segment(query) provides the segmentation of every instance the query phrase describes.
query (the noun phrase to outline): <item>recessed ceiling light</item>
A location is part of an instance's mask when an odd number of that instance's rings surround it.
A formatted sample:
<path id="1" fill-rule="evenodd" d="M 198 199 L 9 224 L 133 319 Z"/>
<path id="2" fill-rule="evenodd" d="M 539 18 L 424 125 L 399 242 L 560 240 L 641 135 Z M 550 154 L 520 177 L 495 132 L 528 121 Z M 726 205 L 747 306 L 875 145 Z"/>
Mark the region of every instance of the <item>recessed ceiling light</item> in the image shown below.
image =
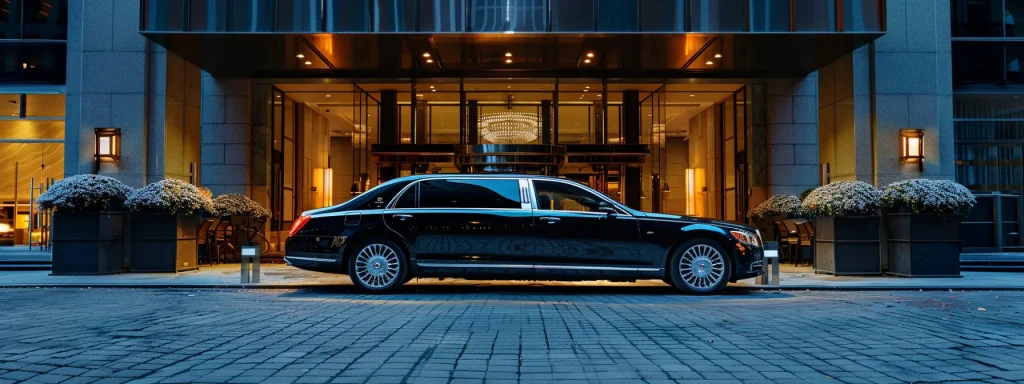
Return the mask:
<path id="1" fill-rule="evenodd" d="M 506 52 L 505 55 L 505 57 L 511 57 L 513 56 L 511 52 Z"/>
<path id="2" fill-rule="evenodd" d="M 305 61 L 304 64 L 306 65 L 310 65 L 313 63 L 310 61 Z"/>
<path id="3" fill-rule="evenodd" d="M 433 89 L 436 87 L 433 85 L 431 85 L 430 88 Z"/>
<path id="4" fill-rule="evenodd" d="M 427 58 L 426 63 L 430 64 L 428 63 L 433 63 L 434 61 L 432 59 L 428 59 Z"/>
<path id="5" fill-rule="evenodd" d="M 511 86 L 509 85 L 506 87 L 509 89 L 511 89 Z"/>
<path id="6" fill-rule="evenodd" d="M 330 94 L 326 94 L 325 97 L 329 98 L 332 96 Z"/>
<path id="7" fill-rule="evenodd" d="M 507 59 L 506 58 L 505 63 L 508 64 L 512 63 L 512 60 L 511 59 Z"/>
<path id="8" fill-rule="evenodd" d="M 710 60 L 706 62 L 706 65 L 713 65 L 714 63 L 714 62 Z"/>
<path id="9" fill-rule="evenodd" d="M 588 92 L 589 90 L 588 89 L 584 89 L 583 92 Z"/>
<path id="10" fill-rule="evenodd" d="M 299 59 L 303 59 L 305 57 L 304 54 L 300 53 L 295 56 Z"/>
<path id="11" fill-rule="evenodd" d="M 585 63 L 589 64 L 591 61 L 590 59 L 585 59 L 584 62 Z"/>
<path id="12" fill-rule="evenodd" d="M 281 95 L 276 95 L 277 98 L 281 98 Z"/>
<path id="13" fill-rule="evenodd" d="M 427 58 L 431 57 L 431 54 L 429 52 L 425 52 L 424 54 L 423 52 L 423 57 Z"/>
<path id="14" fill-rule="evenodd" d="M 432 92 L 436 92 L 436 89 L 431 89 Z"/>
<path id="15" fill-rule="evenodd" d="M 594 57 L 594 53 L 590 52 L 589 52 L 585 55 L 589 58 L 593 58 Z"/>
<path id="16" fill-rule="evenodd" d="M 722 58 L 722 56 L 719 52 L 719 54 L 715 54 L 714 57 L 717 58 Z"/>
<path id="17" fill-rule="evenodd" d="M 585 89 L 590 89 L 590 86 L 585 86 Z"/>
<path id="18" fill-rule="evenodd" d="M 602 95 L 601 94 L 597 94 L 597 97 L 602 97 Z"/>
<path id="19" fill-rule="evenodd" d="M 695 97 L 697 95 L 693 94 L 688 95 L 691 97 Z"/>
<path id="20" fill-rule="evenodd" d="M 425 95 L 421 94 L 416 94 L 417 97 L 422 97 Z"/>

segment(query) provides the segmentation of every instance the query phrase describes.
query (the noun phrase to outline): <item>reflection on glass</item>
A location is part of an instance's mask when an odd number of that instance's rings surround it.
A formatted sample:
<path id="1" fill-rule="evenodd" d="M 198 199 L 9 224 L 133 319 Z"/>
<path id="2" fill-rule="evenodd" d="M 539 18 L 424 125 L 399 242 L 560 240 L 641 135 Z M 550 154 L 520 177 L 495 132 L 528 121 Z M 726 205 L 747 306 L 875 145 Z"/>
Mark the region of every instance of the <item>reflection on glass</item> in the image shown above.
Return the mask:
<path id="1" fill-rule="evenodd" d="M 231 10 L 230 8 L 231 15 L 230 30 L 241 32 L 256 32 L 271 31 L 273 27 L 274 7 L 274 0 L 251 0 L 249 1 L 236 1 L 230 2 Z"/>
<path id="2" fill-rule="evenodd" d="M 990 37 L 1003 36 L 1003 22 L 1013 25 L 1015 19 L 1011 13 L 1004 14 L 1002 10 L 1002 0 L 996 0 L 980 1 L 976 0 L 953 0 L 952 9 L 953 27 L 952 36 Z"/>
<path id="3" fill-rule="evenodd" d="M 844 20 L 843 24 L 846 31 L 882 31 L 881 14 L 881 0 L 845 0 L 843 4 L 844 8 Z"/>
<path id="4" fill-rule="evenodd" d="M 21 10 L 19 6 L 19 2 L 4 1 L 0 3 L 0 38 L 9 39 L 16 39 L 21 37 L 21 27 L 20 20 Z"/>
<path id="5" fill-rule="evenodd" d="M 427 32 L 465 32 L 465 17 L 464 0 L 419 0 L 420 31 Z"/>
<path id="6" fill-rule="evenodd" d="M 31 94 L 26 95 L 25 110 L 26 117 L 58 117 L 63 118 L 65 114 L 65 96 L 61 94 Z"/>
<path id="7" fill-rule="evenodd" d="M 426 180 L 418 184 L 420 189 L 419 202 L 419 208 L 466 208 L 519 209 L 521 206 L 519 185 L 517 180 Z"/>
<path id="8" fill-rule="evenodd" d="M 689 16 L 692 31 L 744 31 L 746 22 L 746 14 L 747 0 L 690 0 Z M 822 0 L 812 0 L 819 3 Z"/>
<path id="9" fill-rule="evenodd" d="M 24 0 L 24 38 L 29 39 L 48 39 L 63 40 L 67 38 L 67 0 Z"/>
<path id="10" fill-rule="evenodd" d="M 615 32 L 629 32 L 638 31 L 637 20 L 638 11 L 637 6 L 637 1 L 633 0 L 598 0 L 598 9 L 599 13 L 598 28 L 599 31 Z"/>
<path id="11" fill-rule="evenodd" d="M 594 3 L 586 1 L 553 1 L 551 4 L 551 30 L 555 32 L 585 32 L 594 31 Z"/>
<path id="12" fill-rule="evenodd" d="M 662 32 L 681 32 L 685 31 L 685 9 L 684 0 L 648 0 L 641 3 L 642 19 L 641 23 L 643 31 Z"/>
<path id="13" fill-rule="evenodd" d="M 790 0 L 752 0 L 751 19 L 751 30 L 757 32 L 781 32 L 790 31 Z"/>
<path id="14" fill-rule="evenodd" d="M 185 9 L 183 1 L 179 0 L 147 0 L 146 7 L 146 20 L 145 25 L 147 30 L 152 31 L 184 31 Z"/>
<path id="15" fill-rule="evenodd" d="M 365 32 L 369 31 L 369 15 L 368 2 L 364 0 L 332 0 L 325 2 L 326 7 L 326 30 L 329 32 Z"/>
<path id="16" fill-rule="evenodd" d="M 412 32 L 416 31 L 416 7 L 415 0 L 375 0 L 375 6 L 373 14 L 373 19 L 374 31 L 383 32 Z"/>
<path id="17" fill-rule="evenodd" d="M 472 32 L 544 32 L 547 28 L 547 0 L 470 0 L 470 12 Z"/>
<path id="18" fill-rule="evenodd" d="M 1003 44 L 995 42 L 954 42 L 952 51 L 954 79 L 959 84 L 975 82 L 999 82 L 1004 81 L 1004 71 Z"/>
<path id="19" fill-rule="evenodd" d="M 320 10 L 321 1 L 317 0 L 277 0 L 277 31 L 284 32 L 312 32 L 321 30 L 320 15 Z M 335 0 L 327 2 L 329 9 L 333 6 L 336 8 L 349 3 L 349 1 L 339 0 Z"/>
<path id="20" fill-rule="evenodd" d="M 227 24 L 227 2 L 219 0 L 189 0 L 189 31 L 206 32 L 222 31 L 226 30 Z"/>
<path id="21" fill-rule="evenodd" d="M 808 0 L 795 0 L 795 25 L 797 31 L 818 32 L 827 32 L 836 30 L 836 10 L 834 1 Z"/>

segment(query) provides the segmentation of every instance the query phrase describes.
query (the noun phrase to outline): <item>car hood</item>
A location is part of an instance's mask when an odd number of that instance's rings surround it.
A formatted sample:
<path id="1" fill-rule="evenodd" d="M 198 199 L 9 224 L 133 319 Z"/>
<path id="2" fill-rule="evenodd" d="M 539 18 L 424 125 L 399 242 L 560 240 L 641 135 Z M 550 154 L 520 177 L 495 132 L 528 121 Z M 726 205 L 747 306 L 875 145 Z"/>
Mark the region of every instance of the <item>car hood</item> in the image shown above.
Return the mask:
<path id="1" fill-rule="evenodd" d="M 727 229 L 739 229 L 754 233 L 756 229 L 748 226 L 732 222 L 687 216 L 669 214 L 644 212 L 645 215 L 649 218 L 665 220 L 675 220 L 684 223 L 699 223 L 708 224 Z"/>

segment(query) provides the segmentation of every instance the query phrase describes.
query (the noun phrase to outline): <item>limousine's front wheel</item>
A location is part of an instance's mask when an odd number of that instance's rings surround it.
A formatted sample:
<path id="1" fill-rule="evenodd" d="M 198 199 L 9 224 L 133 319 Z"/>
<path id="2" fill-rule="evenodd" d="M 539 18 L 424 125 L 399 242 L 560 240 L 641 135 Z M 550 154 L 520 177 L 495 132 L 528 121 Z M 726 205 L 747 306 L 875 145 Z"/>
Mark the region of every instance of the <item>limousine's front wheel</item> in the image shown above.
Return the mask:
<path id="1" fill-rule="evenodd" d="M 695 239 L 683 245 L 673 257 L 670 266 L 670 281 L 675 287 L 689 293 L 714 293 L 724 289 L 730 280 L 731 268 L 731 261 L 719 245 L 707 239 Z"/>
<path id="2" fill-rule="evenodd" d="M 406 280 L 407 271 L 405 256 L 400 248 L 392 242 L 384 239 L 373 239 L 363 244 L 356 253 L 349 258 L 349 275 L 354 285 L 361 290 L 376 293 L 382 293 L 392 291 L 401 286 Z"/>

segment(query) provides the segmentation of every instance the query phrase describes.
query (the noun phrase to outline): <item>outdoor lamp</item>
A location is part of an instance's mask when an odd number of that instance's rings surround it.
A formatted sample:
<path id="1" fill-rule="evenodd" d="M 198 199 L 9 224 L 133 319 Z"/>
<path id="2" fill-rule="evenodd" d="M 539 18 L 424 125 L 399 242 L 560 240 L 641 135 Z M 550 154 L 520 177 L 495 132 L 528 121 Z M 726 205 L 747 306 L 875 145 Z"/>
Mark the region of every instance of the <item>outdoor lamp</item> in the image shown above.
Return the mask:
<path id="1" fill-rule="evenodd" d="M 121 150 L 120 152 L 121 133 L 119 128 L 95 128 L 95 163 L 96 171 L 98 172 L 100 162 L 110 162 L 119 163 Z"/>
<path id="2" fill-rule="evenodd" d="M 923 139 L 924 131 L 919 129 L 906 129 L 900 131 L 900 144 L 901 148 L 900 159 L 900 163 L 917 163 L 919 171 L 923 171 Z"/>

